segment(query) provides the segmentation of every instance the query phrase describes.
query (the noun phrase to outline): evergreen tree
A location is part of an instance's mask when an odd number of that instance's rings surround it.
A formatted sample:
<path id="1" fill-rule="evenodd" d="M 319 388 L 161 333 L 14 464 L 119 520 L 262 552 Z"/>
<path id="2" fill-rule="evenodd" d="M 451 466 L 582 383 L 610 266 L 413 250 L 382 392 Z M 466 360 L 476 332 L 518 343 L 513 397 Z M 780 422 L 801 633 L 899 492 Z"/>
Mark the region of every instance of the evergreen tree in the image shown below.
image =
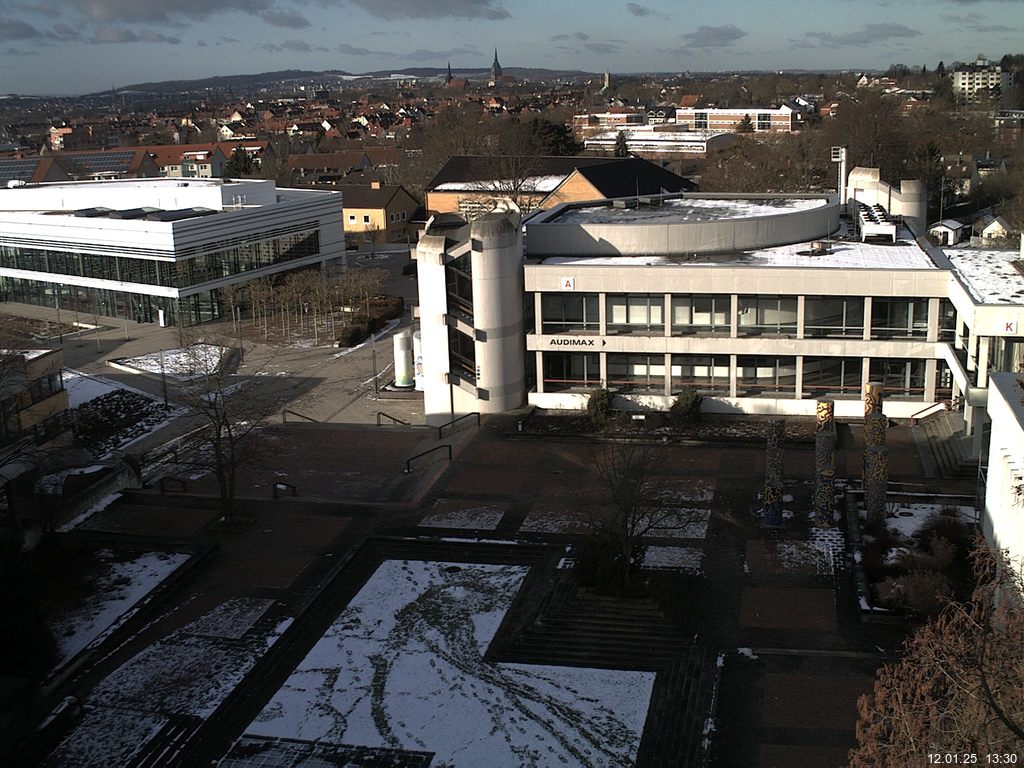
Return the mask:
<path id="1" fill-rule="evenodd" d="M 627 140 L 625 133 L 622 130 L 617 133 L 614 149 L 614 156 L 618 158 L 625 158 L 629 156 L 629 152 Z"/>
<path id="2" fill-rule="evenodd" d="M 250 176 L 254 171 L 254 164 L 252 158 L 246 153 L 242 147 L 236 147 L 233 151 L 231 156 L 225 164 L 223 174 L 226 177 Z"/>

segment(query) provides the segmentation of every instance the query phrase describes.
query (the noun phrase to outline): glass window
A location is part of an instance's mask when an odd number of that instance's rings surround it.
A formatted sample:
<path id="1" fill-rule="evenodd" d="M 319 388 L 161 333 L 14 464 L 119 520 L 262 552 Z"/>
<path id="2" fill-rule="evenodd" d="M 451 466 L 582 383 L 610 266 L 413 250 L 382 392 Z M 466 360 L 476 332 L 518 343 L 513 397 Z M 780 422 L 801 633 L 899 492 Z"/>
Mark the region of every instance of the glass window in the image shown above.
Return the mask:
<path id="1" fill-rule="evenodd" d="M 955 339 L 956 317 L 956 312 L 955 308 L 950 300 L 944 298 L 940 300 L 939 311 L 939 328 L 938 337 L 939 341 L 951 342 Z"/>
<path id="2" fill-rule="evenodd" d="M 730 334 L 731 297 L 727 295 L 677 295 L 672 297 L 672 335 L 705 334 Z"/>
<path id="3" fill-rule="evenodd" d="M 664 355 L 642 355 L 608 354 L 607 361 L 609 387 L 614 387 L 624 391 L 635 391 L 657 393 L 664 393 L 665 374 Z"/>
<path id="4" fill-rule="evenodd" d="M 634 332 L 647 332 L 664 333 L 664 320 L 663 316 L 664 300 L 662 295 L 636 294 L 615 294 L 607 296 L 607 327 L 609 332 L 627 333 Z"/>
<path id="5" fill-rule="evenodd" d="M 861 358 L 823 357 L 809 357 L 804 357 L 802 387 L 804 398 L 832 397 L 860 397 L 862 380 L 862 366 L 863 362 Z"/>
<path id="6" fill-rule="evenodd" d="M 671 390 L 674 395 L 685 387 L 693 387 L 704 394 L 723 394 L 728 395 L 730 387 L 729 380 L 729 355 L 671 355 Z"/>
<path id="7" fill-rule="evenodd" d="M 883 385 L 883 398 L 911 400 L 922 400 L 924 392 L 926 361 L 910 359 L 893 359 L 873 358 L 870 363 L 870 381 L 880 381 Z"/>
<path id="8" fill-rule="evenodd" d="M 804 335 L 809 338 L 820 337 L 863 337 L 863 318 L 864 300 L 859 297 L 809 297 L 805 299 Z"/>
<path id="9" fill-rule="evenodd" d="M 796 362 L 795 357 L 741 356 L 737 357 L 737 396 L 758 396 L 795 395 L 796 373 Z"/>
<path id="10" fill-rule="evenodd" d="M 471 382 L 476 383 L 475 346 L 474 340 L 469 336 L 449 326 L 449 343 L 450 371 Z"/>
<path id="11" fill-rule="evenodd" d="M 551 392 L 573 389 L 588 389 L 601 386 L 599 353 L 545 352 L 543 354 L 544 390 Z"/>
<path id="12" fill-rule="evenodd" d="M 739 296 L 738 332 L 740 336 L 770 335 L 775 336 L 795 336 L 797 327 L 797 300 L 795 296 Z"/>
<path id="13" fill-rule="evenodd" d="M 472 264 L 470 255 L 466 254 L 451 261 L 446 267 L 446 276 L 449 310 L 472 319 L 473 313 Z"/>
<path id="14" fill-rule="evenodd" d="M 541 303 L 542 315 L 542 332 L 546 334 L 555 334 L 576 331 L 586 331 L 595 332 L 599 331 L 599 298 L 597 294 L 579 294 L 567 293 L 542 293 Z"/>
<path id="15" fill-rule="evenodd" d="M 903 298 L 877 298 L 872 299 L 871 334 L 873 339 L 900 338 L 927 338 L 927 330 L 928 298 L 907 299 Z"/>

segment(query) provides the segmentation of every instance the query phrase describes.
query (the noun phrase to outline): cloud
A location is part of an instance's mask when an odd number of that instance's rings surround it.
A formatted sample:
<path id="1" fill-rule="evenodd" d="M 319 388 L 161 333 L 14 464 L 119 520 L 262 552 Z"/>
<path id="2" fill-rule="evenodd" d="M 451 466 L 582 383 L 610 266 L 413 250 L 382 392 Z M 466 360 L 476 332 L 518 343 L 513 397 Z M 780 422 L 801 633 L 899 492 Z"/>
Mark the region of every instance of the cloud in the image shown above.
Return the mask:
<path id="1" fill-rule="evenodd" d="M 280 27 L 298 29 L 309 27 L 310 23 L 303 14 L 296 10 L 284 10 L 270 9 L 259 14 L 260 18 L 268 24 Z"/>
<path id="2" fill-rule="evenodd" d="M 682 36 L 688 46 L 700 49 L 717 48 L 730 46 L 738 40 L 744 37 L 748 34 L 734 25 L 730 24 L 722 26 L 700 26 L 695 32 L 687 33 Z"/>
<path id="3" fill-rule="evenodd" d="M 257 49 L 264 50 L 270 52 L 287 52 L 308 53 L 316 51 L 319 52 L 328 52 L 328 49 L 322 46 L 312 46 L 305 41 L 298 39 L 283 40 L 280 44 L 270 43 L 258 44 Z"/>
<path id="4" fill-rule="evenodd" d="M 660 15 L 649 7 L 634 2 L 630 2 L 625 4 L 627 11 L 632 15 L 638 17 L 647 17 Z"/>
<path id="5" fill-rule="evenodd" d="M 408 53 L 398 54 L 397 58 L 414 61 L 424 62 L 445 60 L 453 57 L 457 55 L 481 56 L 482 52 L 477 48 L 473 46 L 460 46 L 452 49 L 443 50 L 417 49 Z"/>
<path id="6" fill-rule="evenodd" d="M 254 14 L 272 9 L 270 0 L 222 0 L 214 5 L 205 0 L 176 0 L 172 3 L 168 3 L 163 0 L 68 0 L 68 5 L 76 10 L 86 18 L 95 22 L 124 24 L 129 23 L 168 23 L 173 16 L 191 19 L 204 19 L 215 13 L 226 11 L 238 10 Z"/>
<path id="7" fill-rule="evenodd" d="M 201 39 L 196 41 L 196 47 L 204 48 L 208 46 L 207 42 Z"/>
<path id="8" fill-rule="evenodd" d="M 348 0 L 351 4 L 356 5 L 370 15 L 391 20 L 415 18 L 427 19 L 448 17 L 455 18 L 497 20 L 511 18 L 511 14 L 496 0 L 417 0 L 411 3 L 406 0 Z"/>
<path id="9" fill-rule="evenodd" d="M 87 42 L 98 45 L 107 44 L 134 43 L 142 42 L 151 43 L 180 44 L 181 40 L 177 37 L 169 36 L 149 30 L 136 31 L 123 27 L 100 26 L 96 28 Z"/>
<path id="10" fill-rule="evenodd" d="M 44 37 L 44 33 L 35 27 L 21 20 L 4 17 L 0 17 L 0 41 L 10 41 L 34 39 Z"/>
<path id="11" fill-rule="evenodd" d="M 354 46 L 348 43 L 340 43 L 337 49 L 339 53 L 350 55 L 367 56 L 394 56 L 394 53 L 383 51 L 377 51 Z"/>
<path id="12" fill-rule="evenodd" d="M 231 37 L 223 36 L 219 36 L 217 40 L 217 44 L 236 44 L 240 42 L 239 40 Z"/>
<path id="13" fill-rule="evenodd" d="M 864 25 L 861 29 L 841 34 L 837 34 L 830 32 L 808 32 L 807 37 L 814 39 L 821 45 L 834 47 L 867 46 L 881 43 L 890 40 L 921 36 L 921 32 L 900 24 L 886 24 L 876 23 Z"/>
<path id="14" fill-rule="evenodd" d="M 616 53 L 620 51 L 619 46 L 611 43 L 601 42 L 586 42 L 583 47 L 593 53 L 600 55 L 606 55 Z"/>

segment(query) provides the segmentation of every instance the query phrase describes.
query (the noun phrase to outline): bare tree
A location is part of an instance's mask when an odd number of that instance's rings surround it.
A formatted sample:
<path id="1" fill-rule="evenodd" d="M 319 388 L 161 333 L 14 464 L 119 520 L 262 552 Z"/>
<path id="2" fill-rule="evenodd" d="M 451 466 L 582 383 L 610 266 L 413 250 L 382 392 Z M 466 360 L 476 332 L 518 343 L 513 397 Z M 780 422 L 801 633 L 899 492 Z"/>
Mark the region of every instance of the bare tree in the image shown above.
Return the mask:
<path id="1" fill-rule="evenodd" d="M 880 670 L 871 696 L 862 696 L 858 704 L 857 748 L 851 751 L 849 764 L 855 768 L 919 765 L 927 754 L 1024 754 L 1024 623 L 1023 584 L 1018 564 L 1009 563 L 1004 554 L 990 550 L 982 541 L 974 551 L 976 586 L 969 600 L 949 602 L 940 615 L 923 625 L 907 640 L 901 660 Z"/>
<path id="2" fill-rule="evenodd" d="M 267 377 L 236 377 L 229 374 L 225 362 L 216 355 L 207 354 L 211 345 L 195 344 L 188 346 L 190 363 L 196 377 L 181 387 L 180 398 L 194 413 L 204 428 L 197 437 L 200 449 L 196 455 L 185 459 L 184 463 L 212 471 L 217 481 L 222 519 L 226 522 L 234 521 L 238 471 L 241 466 L 257 466 L 266 453 L 257 433 L 269 417 L 278 410 L 277 400 L 264 390 Z"/>
<path id="3" fill-rule="evenodd" d="M 664 473 L 666 456 L 664 447 L 627 441 L 614 441 L 596 450 L 591 462 L 592 472 L 576 490 L 576 516 L 588 533 L 577 552 L 577 561 L 583 580 L 610 591 L 628 592 L 631 577 L 643 564 L 646 538 L 654 535 L 668 537 L 685 535 L 687 528 L 697 522 L 702 513 L 675 505 L 664 484 L 668 478 Z"/>

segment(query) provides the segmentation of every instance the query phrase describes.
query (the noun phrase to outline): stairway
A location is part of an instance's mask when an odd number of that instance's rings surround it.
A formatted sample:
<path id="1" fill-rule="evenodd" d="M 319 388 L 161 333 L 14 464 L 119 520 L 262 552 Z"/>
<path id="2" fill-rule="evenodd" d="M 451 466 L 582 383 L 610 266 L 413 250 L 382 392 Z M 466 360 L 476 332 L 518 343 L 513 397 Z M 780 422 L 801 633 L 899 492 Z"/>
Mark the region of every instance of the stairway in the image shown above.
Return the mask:
<path id="1" fill-rule="evenodd" d="M 972 438 L 964 436 L 965 426 L 960 413 L 943 411 L 924 418 L 913 429 L 925 469 L 925 474 L 930 478 L 938 478 L 957 481 L 975 481 L 978 473 L 978 458 L 970 458 L 970 442 Z"/>

